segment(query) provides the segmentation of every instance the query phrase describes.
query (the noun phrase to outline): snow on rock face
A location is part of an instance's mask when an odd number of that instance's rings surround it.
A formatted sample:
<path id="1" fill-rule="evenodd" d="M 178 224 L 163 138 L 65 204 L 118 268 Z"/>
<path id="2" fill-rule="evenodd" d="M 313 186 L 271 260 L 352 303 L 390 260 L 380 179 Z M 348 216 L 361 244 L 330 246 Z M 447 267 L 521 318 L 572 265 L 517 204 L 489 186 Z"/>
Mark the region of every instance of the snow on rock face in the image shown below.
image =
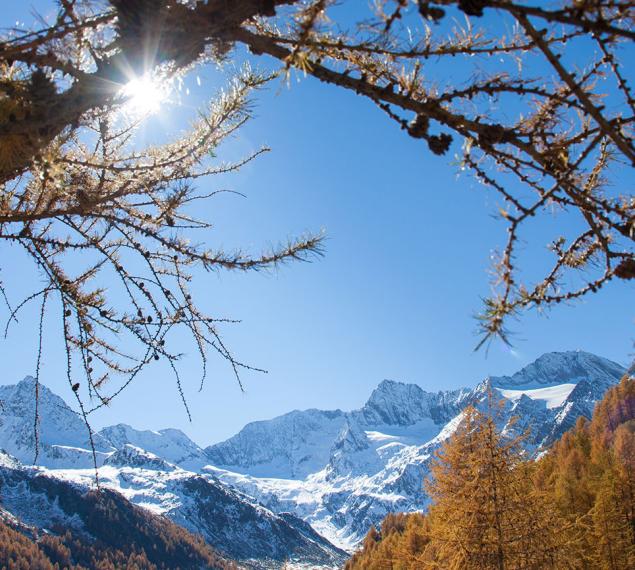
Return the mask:
<path id="1" fill-rule="evenodd" d="M 340 568 L 347 555 L 318 534 L 307 524 L 290 513 L 276 514 L 209 475 L 199 475 L 173 466 L 168 471 L 156 462 L 147 462 L 142 465 L 116 465 L 111 460 L 99 470 L 101 489 L 115 499 L 124 523 L 134 516 L 133 504 L 167 518 L 202 537 L 217 550 L 242 563 L 241 567 L 259 570 L 280 568 L 284 561 L 303 561 L 313 569 Z M 25 467 L 11 457 L 0 451 L 0 479 L 3 512 L 24 524 L 41 529 L 72 529 L 82 534 L 92 535 L 96 525 L 90 525 L 92 504 L 85 493 L 94 488 L 94 471 L 90 469 L 49 470 L 41 467 Z M 153 455 L 128 445 L 110 457 L 150 458 L 160 461 Z"/>
<path id="2" fill-rule="evenodd" d="M 134 467 L 144 469 L 159 471 L 174 471 L 176 467 L 158 456 L 133 445 L 127 444 L 114 452 L 104 461 L 104 465 L 124 467 Z"/>
<path id="3" fill-rule="evenodd" d="M 73 464 L 82 467 L 93 466 L 93 459 L 88 430 L 81 417 L 65 404 L 62 399 L 40 383 L 39 390 L 39 449 L 38 464 L 50 467 Z M 16 385 L 0 386 L 0 398 L 3 408 L 0 418 L 0 447 L 24 463 L 32 463 L 36 455 L 36 439 L 34 431 L 36 382 L 34 378 L 28 376 Z M 106 440 L 95 433 L 93 439 L 97 454 L 97 460 L 100 464 L 113 449 Z"/>
<path id="4" fill-rule="evenodd" d="M 332 443 L 329 461 L 323 469 L 302 479 L 291 480 L 279 478 L 272 472 L 256 478 L 243 470 L 241 475 L 225 471 L 216 472 L 220 479 L 250 494 L 274 510 L 291 510 L 306 520 L 333 542 L 350 550 L 362 539 L 371 524 L 377 524 L 389 512 L 397 510 L 408 511 L 425 509 L 428 501 L 423 485 L 433 453 L 459 426 L 465 405 L 472 404 L 486 411 L 490 391 L 505 401 L 498 425 L 510 434 L 530 428 L 531 436 L 527 442 L 528 448 L 539 449 L 547 447 L 572 426 L 580 415 L 590 417 L 596 402 L 601 399 L 607 388 L 619 381 L 625 370 L 615 363 L 586 353 L 568 352 L 547 354 L 511 377 L 489 378 L 470 390 L 429 393 L 417 386 L 390 381 L 381 382 L 363 409 L 346 414 L 346 425 Z M 248 463 L 247 445 L 241 452 Z M 324 439 L 331 439 L 332 433 L 323 433 Z"/>
<path id="5" fill-rule="evenodd" d="M 428 501 L 423 484 L 434 452 L 460 425 L 463 410 L 469 403 L 486 410 L 490 392 L 504 401 L 498 424 L 509 433 L 531 428 L 528 448 L 542 450 L 569 429 L 580 415 L 588 417 L 609 386 L 618 382 L 625 370 L 614 362 L 583 352 L 548 353 L 511 377 L 489 377 L 474 388 L 430 393 L 415 385 L 391 381 L 382 382 L 361 409 L 350 412 L 312 410 L 291 412 L 272 420 L 250 423 L 232 438 L 202 450 L 178 430 L 142 431 L 123 425 L 106 428 L 97 435 L 105 463 L 99 472 L 103 483 L 119 491 L 136 504 L 167 515 L 176 522 L 213 540 L 248 548 L 237 533 L 243 517 L 255 526 L 278 534 L 277 545 L 266 545 L 257 534 L 251 537 L 257 548 L 249 553 L 269 559 L 277 552 L 311 552 L 320 563 L 310 567 L 328 567 L 338 555 L 332 551 L 320 554 L 293 533 L 297 531 L 313 544 L 323 540 L 306 534 L 306 523 L 336 545 L 352 550 L 372 524 L 377 524 L 388 512 L 425 509 Z M 66 468 L 49 472 L 59 478 L 86 483 L 93 475 L 82 455 L 89 453 L 80 418 L 55 395 L 42 391 L 43 428 L 47 426 L 45 465 Z M 33 416 L 28 413 L 34 387 L 25 386 L 0 387 L 0 396 L 9 412 L 0 416 L 0 446 L 16 449 L 29 460 Z M 303 519 L 304 531 L 296 525 L 292 532 L 279 521 L 297 521 Z M 44 410 L 52 415 L 44 420 Z"/>
<path id="6" fill-rule="evenodd" d="M 358 413 L 363 423 L 368 426 L 379 425 L 395 425 L 408 426 L 416 423 L 424 419 L 431 419 L 437 423 L 444 423 L 458 411 L 457 407 L 468 392 L 467 390 L 462 390 L 433 393 L 427 392 L 415 384 L 407 384 L 390 380 L 383 380 L 372 393 L 368 401 Z"/>
<path id="7" fill-rule="evenodd" d="M 204 477 L 178 469 L 171 473 L 107 466 L 102 468 L 102 491 L 120 515 L 112 517 L 122 525 L 121 533 L 127 533 L 126 525 L 137 517 L 134 504 L 167 517 L 181 526 L 204 537 L 208 543 L 227 556 L 242 562 L 241 567 L 262 570 L 281 567 L 284 560 L 304 560 L 313 568 L 334 568 L 340 567 L 346 556 L 304 523 L 292 515 L 277 515 L 209 477 Z M 82 536 L 99 538 L 99 532 L 109 533 L 109 529 L 94 523 L 96 502 L 86 492 L 94 486 L 94 472 L 86 470 L 51 471 L 41 468 L 25 468 L 18 464 L 8 467 L 0 460 L 0 483 L 2 487 L 2 514 L 32 528 L 64 530 L 70 528 Z"/>
<path id="8" fill-rule="evenodd" d="M 396 445 L 422 443 L 435 436 L 444 424 L 461 410 L 470 394 L 468 389 L 434 393 L 426 392 L 416 385 L 384 380 L 373 392 L 367 403 L 361 409 L 350 412 L 310 410 L 294 411 L 271 420 L 249 423 L 236 436 L 205 449 L 209 463 L 221 468 L 258 477 L 270 477 L 286 479 L 301 479 L 321 471 L 333 459 L 334 447 L 347 429 L 349 440 L 355 432 L 359 441 L 364 439 L 359 432 L 360 428 L 373 433 L 372 437 L 388 438 Z M 385 456 L 393 454 L 394 448 L 374 444 L 363 460 L 369 469 L 376 464 L 373 455 L 379 453 Z M 343 454 L 338 454 L 342 460 L 334 459 L 342 468 L 345 462 Z M 355 446 L 350 443 L 346 448 L 350 451 Z"/>
<path id="9" fill-rule="evenodd" d="M 570 352 L 550 353 L 544 354 L 535 361 L 510 377 L 491 377 L 493 387 L 504 388 L 540 388 L 544 386 L 553 386 L 568 383 L 576 384 L 580 381 L 585 380 L 604 385 L 608 387 L 615 382 L 615 377 L 619 378 L 625 373 L 625 369 L 619 365 L 607 359 L 588 353 L 580 351 L 568 351 Z"/>
<path id="10" fill-rule="evenodd" d="M 216 549 L 230 557 L 256 569 L 279 568 L 285 560 L 304 560 L 315 568 L 339 567 L 346 555 L 291 514 L 277 514 L 256 503 L 253 499 L 222 483 L 212 475 L 201 475 L 174 467 L 167 470 L 146 462 L 140 465 L 106 465 L 100 469 L 100 482 L 103 487 L 117 491 L 133 504 L 167 517 L 187 530 L 200 535 Z M 47 471 L 48 476 L 81 488 L 87 488 L 93 483 L 94 473 L 89 470 L 68 469 Z M 127 445 L 125 449 L 135 457 L 143 456 L 144 452 Z M 145 452 L 145 456 L 157 458 Z"/>
<path id="11" fill-rule="evenodd" d="M 117 425 L 104 428 L 99 433 L 102 437 L 110 442 L 112 446 L 120 450 L 129 445 L 145 450 L 170 462 L 185 468 L 199 468 L 208 463 L 204 451 L 184 434 L 180 429 L 163 429 L 158 431 L 138 430 L 126 424 L 117 424 Z"/>
<path id="12" fill-rule="evenodd" d="M 394 425 L 409 425 L 422 418 L 430 417 L 431 395 L 418 386 L 384 379 L 372 393 L 367 402 L 359 413 L 366 425 L 379 425 L 383 424 Z"/>
<path id="13" fill-rule="evenodd" d="M 372 446 L 367 434 L 355 420 L 349 419 L 334 444 L 327 468 L 327 479 L 333 479 L 338 477 L 377 472 L 383 467 L 381 459 L 374 446 Z"/>
<path id="14" fill-rule="evenodd" d="M 515 402 L 520 399 L 523 395 L 527 397 L 531 400 L 542 401 L 548 410 L 562 406 L 577 384 L 566 383 L 560 385 L 543 388 L 519 390 L 501 389 L 496 389 L 503 398 Z"/>
<path id="15" fill-rule="evenodd" d="M 229 469 L 254 475 L 284 478 L 303 478 L 322 469 L 329 460 L 331 447 L 346 422 L 346 414 L 339 410 L 331 411 L 308 410 L 304 411 L 294 411 L 271 420 L 248 423 L 238 434 L 223 442 L 206 448 L 205 450 L 209 463 Z"/>

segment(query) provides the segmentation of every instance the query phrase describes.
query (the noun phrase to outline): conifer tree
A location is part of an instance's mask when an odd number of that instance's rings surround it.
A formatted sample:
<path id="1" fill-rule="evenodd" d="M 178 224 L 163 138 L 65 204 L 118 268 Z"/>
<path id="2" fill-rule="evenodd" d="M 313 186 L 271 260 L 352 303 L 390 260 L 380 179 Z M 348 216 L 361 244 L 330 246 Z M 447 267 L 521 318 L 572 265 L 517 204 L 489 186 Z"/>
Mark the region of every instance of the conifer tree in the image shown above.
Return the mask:
<path id="1" fill-rule="evenodd" d="M 0 187 L 6 186 L 0 204 L 0 239 L 11 239 L 33 220 L 20 209 L 35 196 L 11 195 L 14 180 L 30 173 L 41 174 L 50 155 L 86 120 L 122 104 L 121 88 L 133 76 L 179 77 L 197 65 L 243 59 L 249 49 L 251 61 L 263 55 L 276 63 L 275 71 L 287 77 L 294 71 L 367 99 L 397 127 L 434 155 L 456 155 L 461 167 L 500 199 L 500 218 L 507 227 L 505 245 L 494 258 L 496 292 L 487 300 L 480 319 L 485 339 L 497 334 L 506 339 L 505 322 L 523 309 L 547 307 L 597 292 L 615 279 L 635 279 L 635 202 L 619 171 L 635 164 L 633 75 L 623 46 L 634 40 L 632 0 L 555 0 L 533 3 L 522 0 L 376 0 L 372 2 L 317 0 L 58 0 L 58 17 L 40 28 L 9 30 L 0 39 Z M 560 226 L 538 242 L 549 249 L 553 265 L 527 280 L 518 264 L 518 245 L 525 239 L 524 230 L 542 212 L 570 214 L 580 222 L 579 230 L 562 236 Z M 92 193 L 73 199 L 76 215 L 92 211 Z M 79 161 L 82 177 L 91 174 L 90 161 Z M 588 61 L 580 62 L 577 53 L 588 53 Z M 352 17 L 339 4 L 350 6 Z"/>
<path id="2" fill-rule="evenodd" d="M 591 422 L 583 417 L 539 460 L 519 454 L 514 440 L 497 433 L 493 419 L 471 409 L 466 410 L 466 420 L 446 443 L 434 468 L 437 479 L 428 482 L 433 500 L 429 514 L 411 514 L 402 519 L 395 515 L 386 516 L 386 533 L 372 539 L 372 549 L 365 547 L 353 556 L 346 566 L 347 570 L 385 570 L 387 563 L 404 570 L 463 568 L 501 568 L 500 549 L 505 569 L 569 568 L 577 570 L 629 570 L 635 566 L 635 503 L 634 499 L 635 447 L 635 379 L 627 376 L 610 390 L 596 407 Z M 493 496 L 492 475 L 497 474 L 497 496 Z M 415 541 L 407 536 L 410 529 L 417 531 Z"/>
<path id="3" fill-rule="evenodd" d="M 634 440 L 633 431 L 635 420 L 635 380 L 625 375 L 620 384 L 610 389 L 596 408 L 591 421 L 579 420 L 574 429 L 564 435 L 537 465 L 534 483 L 539 490 L 552 498 L 560 514 L 568 523 L 565 527 L 576 569 L 604 568 L 614 570 L 625 570 L 635 565 L 635 502 L 633 498 Z"/>
<path id="4" fill-rule="evenodd" d="M 595 547 L 595 552 L 592 559 L 598 569 L 607 570 L 629 570 L 635 566 L 635 544 L 633 540 L 632 525 L 626 505 L 622 502 L 624 498 L 621 489 L 621 481 L 613 468 L 608 468 L 599 483 L 594 506 L 590 513 L 593 523 L 593 536 Z"/>
<path id="5" fill-rule="evenodd" d="M 345 565 L 345 570 L 418 570 L 424 567 L 423 559 L 425 547 L 429 540 L 429 530 L 426 516 L 421 513 L 389 513 L 382 522 L 380 534 L 373 525 L 364 541 L 362 549 L 355 554 Z"/>
<path id="6" fill-rule="evenodd" d="M 626 515 L 630 521 L 631 532 L 635 539 L 635 420 L 631 420 L 619 426 L 616 432 L 614 444 L 614 452 L 616 460 L 616 466 L 621 482 L 621 499 L 625 507 Z"/>
<path id="7" fill-rule="evenodd" d="M 556 531 L 557 520 L 545 500 L 531 489 L 530 465 L 523 461 L 520 437 L 509 439 L 498 432 L 494 417 L 470 407 L 465 410 L 463 420 L 457 431 L 441 449 L 433 466 L 427 488 L 432 501 L 429 513 L 430 521 L 430 543 L 428 547 L 431 567 L 451 570 L 468 569 L 486 569 L 507 570 L 525 568 L 565 568 L 564 545 L 560 543 Z"/>

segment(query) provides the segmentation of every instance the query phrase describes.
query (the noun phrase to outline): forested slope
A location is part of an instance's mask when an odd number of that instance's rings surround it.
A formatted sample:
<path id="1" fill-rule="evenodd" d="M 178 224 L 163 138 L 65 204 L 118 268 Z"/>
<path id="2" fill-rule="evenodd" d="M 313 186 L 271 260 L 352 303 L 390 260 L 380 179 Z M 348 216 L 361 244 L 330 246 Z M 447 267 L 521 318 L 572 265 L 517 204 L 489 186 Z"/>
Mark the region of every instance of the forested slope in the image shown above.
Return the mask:
<path id="1" fill-rule="evenodd" d="M 87 569 L 108 570 L 122 568 L 133 570 L 204 569 L 225 570 L 236 569 L 235 565 L 220 556 L 201 539 L 163 517 L 152 514 L 131 504 L 118 494 L 108 490 L 83 493 L 48 477 L 39 477 L 32 480 L 31 485 L 39 485 L 40 494 L 52 497 L 61 510 L 67 509 L 74 513 L 74 525 L 64 524 L 66 520 L 60 516 L 59 523 L 44 531 L 23 523 L 3 509 L 0 519 L 0 568 L 11 570 L 60 568 L 76 570 Z"/>
<path id="2" fill-rule="evenodd" d="M 391 514 L 385 518 L 379 531 L 372 527 L 359 551 L 346 563 L 346 570 L 419 570 L 423 568 L 466 569 L 486 569 L 555 568 L 625 570 L 635 567 L 635 378 L 626 375 L 618 385 L 610 389 L 596 408 L 591 421 L 582 418 L 538 462 L 523 455 L 518 438 L 510 439 L 499 433 L 491 416 L 468 409 L 464 424 L 440 451 L 432 471 L 434 478 L 428 485 L 433 502 L 427 514 Z"/>

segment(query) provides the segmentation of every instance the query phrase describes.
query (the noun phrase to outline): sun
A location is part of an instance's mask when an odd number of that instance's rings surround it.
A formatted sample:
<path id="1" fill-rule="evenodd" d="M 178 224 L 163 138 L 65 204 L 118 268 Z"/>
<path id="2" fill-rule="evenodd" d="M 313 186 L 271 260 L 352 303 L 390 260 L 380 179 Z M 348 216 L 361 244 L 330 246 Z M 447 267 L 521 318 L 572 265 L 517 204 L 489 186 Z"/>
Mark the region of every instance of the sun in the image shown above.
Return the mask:
<path id="1" fill-rule="evenodd" d="M 121 92 L 126 100 L 124 107 L 126 113 L 136 116 L 143 116 L 157 113 L 160 109 L 161 105 L 167 100 L 168 94 L 168 89 L 166 85 L 157 78 L 149 74 L 146 74 L 142 76 L 133 78 L 122 88 Z"/>

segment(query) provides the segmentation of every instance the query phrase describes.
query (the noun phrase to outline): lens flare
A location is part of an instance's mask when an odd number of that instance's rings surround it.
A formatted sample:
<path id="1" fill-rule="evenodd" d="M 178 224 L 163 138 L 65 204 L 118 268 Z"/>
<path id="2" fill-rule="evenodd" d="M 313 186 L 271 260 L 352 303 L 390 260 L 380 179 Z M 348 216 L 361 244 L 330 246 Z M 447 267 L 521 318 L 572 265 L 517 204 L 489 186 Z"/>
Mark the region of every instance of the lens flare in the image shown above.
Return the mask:
<path id="1" fill-rule="evenodd" d="M 139 116 L 154 114 L 158 112 L 162 104 L 166 101 L 168 94 L 168 90 L 164 83 L 148 74 L 140 77 L 136 77 L 130 80 L 122 89 L 122 94 L 126 99 L 124 110 L 129 114 Z"/>

